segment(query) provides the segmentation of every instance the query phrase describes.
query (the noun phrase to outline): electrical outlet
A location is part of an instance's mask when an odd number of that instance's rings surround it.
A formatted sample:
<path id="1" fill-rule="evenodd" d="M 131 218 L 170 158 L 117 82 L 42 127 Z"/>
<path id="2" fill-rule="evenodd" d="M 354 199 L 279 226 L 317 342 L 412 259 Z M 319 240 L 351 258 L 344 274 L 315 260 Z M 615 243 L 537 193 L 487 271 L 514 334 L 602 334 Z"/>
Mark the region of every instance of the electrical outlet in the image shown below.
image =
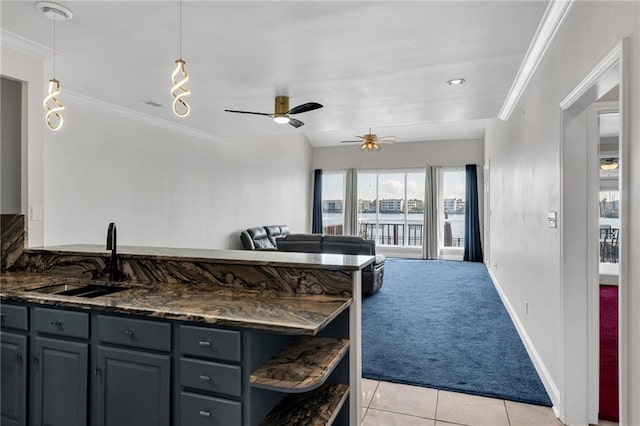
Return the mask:
<path id="1" fill-rule="evenodd" d="M 494 264 L 494 268 L 497 269 L 498 269 L 498 264 L 496 261 Z"/>
<path id="2" fill-rule="evenodd" d="M 528 314 L 529 310 L 529 305 L 527 301 L 525 301 L 525 313 Z"/>

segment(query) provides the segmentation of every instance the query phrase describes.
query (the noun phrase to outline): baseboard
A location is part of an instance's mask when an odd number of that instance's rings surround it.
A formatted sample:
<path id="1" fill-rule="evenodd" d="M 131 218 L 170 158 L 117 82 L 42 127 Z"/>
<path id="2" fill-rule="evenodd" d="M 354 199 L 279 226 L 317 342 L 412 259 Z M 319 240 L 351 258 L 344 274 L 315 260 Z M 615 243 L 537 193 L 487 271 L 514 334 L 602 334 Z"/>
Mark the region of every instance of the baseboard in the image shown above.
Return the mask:
<path id="1" fill-rule="evenodd" d="M 553 405 L 552 408 L 556 417 L 560 418 L 560 395 L 559 390 L 542 360 L 515 311 L 491 269 L 487 267 L 491 279 L 501 299 L 511 318 L 537 372 L 540 377 Z"/>

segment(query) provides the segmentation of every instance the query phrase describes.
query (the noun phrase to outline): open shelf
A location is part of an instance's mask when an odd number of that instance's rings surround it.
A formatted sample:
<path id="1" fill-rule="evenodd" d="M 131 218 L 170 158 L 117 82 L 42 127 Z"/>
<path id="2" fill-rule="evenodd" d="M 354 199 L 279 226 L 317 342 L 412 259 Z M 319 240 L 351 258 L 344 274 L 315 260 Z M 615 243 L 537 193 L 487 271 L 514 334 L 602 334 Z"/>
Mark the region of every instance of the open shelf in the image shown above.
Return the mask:
<path id="1" fill-rule="evenodd" d="M 349 394 L 349 386 L 342 384 L 326 383 L 315 390 L 309 392 L 291 395 L 286 397 L 261 421 L 260 426 L 277 426 L 294 425 L 317 426 L 328 426 L 333 423 Z"/>
<path id="2" fill-rule="evenodd" d="M 349 349 L 349 340 L 324 337 L 306 337 L 287 347 L 283 351 L 253 373 L 250 378 L 251 386 L 266 389 L 292 393 L 308 392 L 322 385 Z"/>

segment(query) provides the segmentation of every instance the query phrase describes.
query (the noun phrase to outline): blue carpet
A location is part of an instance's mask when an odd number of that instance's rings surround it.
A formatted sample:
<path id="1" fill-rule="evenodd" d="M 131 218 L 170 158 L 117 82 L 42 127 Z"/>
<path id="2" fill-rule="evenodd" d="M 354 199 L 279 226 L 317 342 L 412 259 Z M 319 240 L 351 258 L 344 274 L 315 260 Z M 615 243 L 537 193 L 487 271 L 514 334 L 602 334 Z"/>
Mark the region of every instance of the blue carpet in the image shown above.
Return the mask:
<path id="1" fill-rule="evenodd" d="M 363 300 L 362 313 L 362 352 L 363 377 L 499 398 L 539 405 L 551 406 L 551 402 L 514 326 L 495 289 L 484 264 L 452 261 L 433 261 L 402 259 L 386 259 L 383 288 L 377 293 Z"/>

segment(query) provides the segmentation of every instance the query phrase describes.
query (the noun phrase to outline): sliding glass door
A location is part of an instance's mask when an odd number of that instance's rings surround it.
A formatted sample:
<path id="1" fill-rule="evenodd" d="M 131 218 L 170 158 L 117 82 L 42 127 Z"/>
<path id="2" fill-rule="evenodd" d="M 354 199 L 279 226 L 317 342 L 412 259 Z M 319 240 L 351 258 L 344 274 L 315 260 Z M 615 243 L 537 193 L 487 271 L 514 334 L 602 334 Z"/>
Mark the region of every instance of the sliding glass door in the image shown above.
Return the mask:
<path id="1" fill-rule="evenodd" d="M 465 198 L 466 194 L 465 187 L 465 171 L 464 167 L 448 167 L 440 169 L 440 180 L 438 213 L 439 221 L 439 243 L 441 258 L 448 259 L 462 260 L 464 248 L 465 208 Z"/>
<path id="2" fill-rule="evenodd" d="M 424 193 L 425 171 L 395 171 L 375 172 L 371 171 L 358 173 L 358 235 L 368 239 L 375 239 L 377 244 L 386 246 L 422 247 L 422 229 L 424 221 Z"/>
<path id="3" fill-rule="evenodd" d="M 324 171 L 322 178 L 322 214 L 323 234 L 330 235 L 343 235 L 345 219 L 344 220 L 345 188 L 345 172 L 341 171 L 335 172 L 328 172 Z"/>

